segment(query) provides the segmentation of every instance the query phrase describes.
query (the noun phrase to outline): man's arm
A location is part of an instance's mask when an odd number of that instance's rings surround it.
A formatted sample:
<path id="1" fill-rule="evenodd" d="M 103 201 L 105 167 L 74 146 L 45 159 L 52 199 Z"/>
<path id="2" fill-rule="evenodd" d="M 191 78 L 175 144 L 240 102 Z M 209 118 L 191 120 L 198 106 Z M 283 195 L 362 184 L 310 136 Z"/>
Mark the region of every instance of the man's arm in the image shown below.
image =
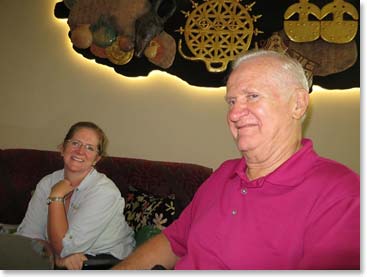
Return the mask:
<path id="1" fill-rule="evenodd" d="M 111 269 L 116 270 L 133 270 L 150 269 L 157 265 L 161 265 L 168 269 L 172 269 L 177 262 L 178 258 L 174 253 L 171 248 L 169 241 L 163 233 L 160 233 L 149 240 L 145 243 L 140 246 L 129 256 Z"/>
<path id="2" fill-rule="evenodd" d="M 305 233 L 304 246 L 304 255 L 300 263 L 298 268 L 307 270 L 311 269 L 346 270 L 353 270 L 360 269 L 360 212 L 359 198 L 353 198 L 349 198 L 340 200 L 318 212 L 318 216 L 307 229 Z"/>

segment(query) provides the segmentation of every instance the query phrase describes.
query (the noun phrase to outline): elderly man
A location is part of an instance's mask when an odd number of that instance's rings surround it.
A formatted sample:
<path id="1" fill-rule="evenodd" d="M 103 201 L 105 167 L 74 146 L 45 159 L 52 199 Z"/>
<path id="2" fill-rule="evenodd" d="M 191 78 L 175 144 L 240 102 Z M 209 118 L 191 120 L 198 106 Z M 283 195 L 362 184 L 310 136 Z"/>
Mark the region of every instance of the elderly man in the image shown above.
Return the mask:
<path id="1" fill-rule="evenodd" d="M 309 100 L 307 79 L 300 64 L 285 55 L 270 51 L 261 50 L 247 53 L 235 62 L 227 83 L 226 101 L 229 107 L 227 120 L 232 134 L 243 157 L 224 162 L 197 191 L 192 201 L 175 221 L 160 234 L 154 237 L 140 247 L 113 269 L 149 269 L 158 264 L 168 269 L 234 269 L 238 270 L 295 269 L 359 269 L 360 205 L 359 176 L 348 168 L 334 161 L 318 156 L 314 151 L 312 141 L 302 137 L 302 122 L 305 116 Z"/>

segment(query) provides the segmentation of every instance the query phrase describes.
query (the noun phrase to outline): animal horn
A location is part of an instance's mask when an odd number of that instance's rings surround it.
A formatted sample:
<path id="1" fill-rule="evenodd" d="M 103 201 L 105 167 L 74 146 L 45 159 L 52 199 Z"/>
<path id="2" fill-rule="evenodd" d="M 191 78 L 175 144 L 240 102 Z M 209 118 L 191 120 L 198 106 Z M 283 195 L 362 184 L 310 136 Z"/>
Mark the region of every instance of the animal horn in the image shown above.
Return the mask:
<path id="1" fill-rule="evenodd" d="M 177 5 L 176 0 L 153 0 L 152 7 L 153 9 L 156 13 L 161 19 L 163 23 L 167 21 L 167 19 L 171 17 L 174 13 L 176 11 Z M 168 3 L 169 7 L 162 16 L 158 14 L 158 11 L 161 6 L 166 3 L 163 2 L 165 1 Z"/>

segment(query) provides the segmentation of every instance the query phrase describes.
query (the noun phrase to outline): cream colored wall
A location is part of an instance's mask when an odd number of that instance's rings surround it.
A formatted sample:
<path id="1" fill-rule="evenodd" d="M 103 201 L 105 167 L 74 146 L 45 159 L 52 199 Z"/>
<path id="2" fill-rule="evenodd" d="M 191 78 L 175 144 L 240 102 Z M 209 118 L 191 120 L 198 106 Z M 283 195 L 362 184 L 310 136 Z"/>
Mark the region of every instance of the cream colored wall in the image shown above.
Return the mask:
<path id="1" fill-rule="evenodd" d="M 54 17 L 53 10 L 57 0 L 20 1 L 2 0 L 0 12 L 0 29 L 2 41 L 0 45 L 0 80 L 1 84 L 0 101 L 0 148 L 13 148 L 17 147 L 55 150 L 70 125 L 76 121 L 87 120 L 94 121 L 106 131 L 110 140 L 109 155 L 161 160 L 190 162 L 216 168 L 223 160 L 239 156 L 226 125 L 225 118 L 226 106 L 223 100 L 225 88 L 215 89 L 206 89 L 189 86 L 181 80 L 159 72 L 152 73 L 148 78 L 126 78 L 116 73 L 111 69 L 84 58 L 72 50 L 70 42 L 67 36 L 68 28 L 65 20 L 60 20 Z M 317 150 L 322 154 L 344 163 L 359 172 L 359 88 L 356 93 L 312 93 L 312 113 L 307 123 L 306 135 L 314 140 Z"/>

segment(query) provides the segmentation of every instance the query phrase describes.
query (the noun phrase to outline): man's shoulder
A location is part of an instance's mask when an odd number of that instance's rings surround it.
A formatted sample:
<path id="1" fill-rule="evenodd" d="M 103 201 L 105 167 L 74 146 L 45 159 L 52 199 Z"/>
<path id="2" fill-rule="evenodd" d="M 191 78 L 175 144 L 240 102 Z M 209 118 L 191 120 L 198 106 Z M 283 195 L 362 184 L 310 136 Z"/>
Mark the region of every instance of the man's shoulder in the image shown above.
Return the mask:
<path id="1" fill-rule="evenodd" d="M 358 179 L 359 181 L 359 174 L 358 174 L 350 168 L 347 166 L 337 161 L 324 157 L 319 157 L 316 162 L 314 166 L 314 170 L 319 174 L 325 175 L 330 177 L 331 178 L 339 178 L 343 176 L 347 176 L 353 179 Z"/>
<path id="2" fill-rule="evenodd" d="M 328 193 L 332 194 L 355 195 L 359 195 L 360 180 L 360 176 L 350 168 L 343 164 L 334 160 L 324 157 L 320 157 L 315 164 L 307 179 L 311 182 L 318 186 L 324 191 L 328 191 Z"/>

